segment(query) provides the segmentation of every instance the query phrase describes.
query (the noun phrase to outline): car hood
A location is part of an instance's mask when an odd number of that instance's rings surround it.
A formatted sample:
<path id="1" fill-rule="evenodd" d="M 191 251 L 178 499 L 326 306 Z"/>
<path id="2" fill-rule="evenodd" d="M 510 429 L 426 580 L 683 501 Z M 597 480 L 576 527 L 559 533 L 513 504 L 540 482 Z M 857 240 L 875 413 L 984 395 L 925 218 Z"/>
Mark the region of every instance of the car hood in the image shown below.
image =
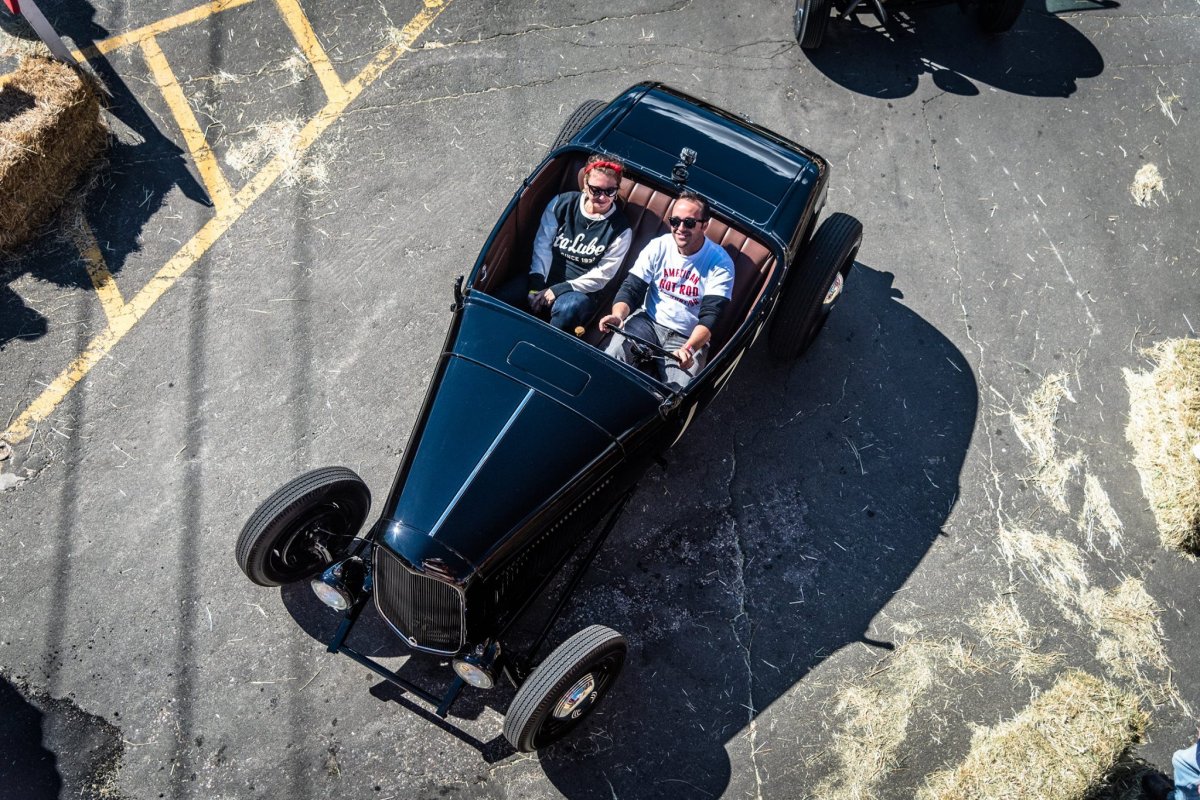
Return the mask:
<path id="1" fill-rule="evenodd" d="M 595 464 L 620 457 L 620 435 L 655 413 L 661 399 L 592 347 L 484 297 L 484 302 L 469 302 L 460 327 L 431 390 L 388 510 L 393 529 L 408 531 L 404 537 L 385 534 L 384 541 L 403 556 L 416 555 L 403 541 L 420 532 L 475 567 L 513 530 Z"/>

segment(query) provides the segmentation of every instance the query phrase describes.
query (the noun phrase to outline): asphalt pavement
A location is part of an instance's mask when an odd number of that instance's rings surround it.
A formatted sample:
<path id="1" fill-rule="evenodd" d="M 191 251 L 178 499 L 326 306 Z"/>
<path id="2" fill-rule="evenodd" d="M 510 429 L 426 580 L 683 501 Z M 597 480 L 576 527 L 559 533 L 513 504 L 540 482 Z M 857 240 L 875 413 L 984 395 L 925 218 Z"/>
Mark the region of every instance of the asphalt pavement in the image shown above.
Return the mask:
<path id="1" fill-rule="evenodd" d="M 888 33 L 862 20 L 835 26 L 822 50 L 803 52 L 792 39 L 790 3 L 735 0 L 485 3 L 456 0 L 118 2 L 44 5 L 54 23 L 90 60 L 112 94 L 113 145 L 93 187 L 32 245 L 0 260 L 0 393 L 13 451 L 0 465 L 0 744 L 0 798 L 465 798 L 840 797 L 911 798 L 928 775 L 962 760 L 974 729 L 1012 716 L 1060 670 L 1077 666 L 1144 694 L 1153 722 L 1136 754 L 1165 769 L 1200 711 L 1200 670 L 1192 656 L 1198 566 L 1160 547 L 1124 432 L 1130 404 L 1123 371 L 1148 368 L 1141 349 L 1200 325 L 1197 85 L 1200 9 L 1195 1 L 1031 0 L 1010 34 L 985 39 L 955 6 L 903 14 Z M 322 643 L 337 622 L 302 586 L 269 591 L 249 584 L 232 559 L 235 536 L 258 502 L 302 470 L 343 463 L 385 497 L 446 332 L 453 279 L 469 270 L 498 214 L 580 101 L 611 98 L 638 81 L 658 80 L 745 116 L 822 154 L 831 162 L 828 207 L 862 219 L 865 237 L 842 302 L 812 351 L 792 365 L 776 364 L 756 345 L 716 401 L 643 483 L 563 620 L 562 634 L 598 622 L 627 634 L 632 656 L 619 684 L 579 735 L 538 755 L 515 754 L 500 737 L 511 689 L 470 694 L 445 725 Z M 1157 604 L 1161 656 L 1135 677 L 1112 671 L 1101 644 L 1001 542 L 1016 527 L 1062 538 L 1082 552 L 1086 586 L 1111 590 L 1133 576 Z M 1054 668 L 1017 674 L 996 666 L 974 618 L 996 600 L 1017 603 Z M 1058 377 L 1053 456 L 1070 467 L 1061 497 L 1046 495 L 1017 429 L 1031 396 Z M 861 732 L 847 688 L 872 690 L 881 707 L 908 698 L 899 732 L 867 741 L 885 760 L 868 783 L 848 742 Z M 934 669 L 921 690 L 877 683 L 908 643 L 960 643 L 977 659 Z M 376 618 L 357 635 L 364 650 L 423 680 L 445 681 L 446 665 L 412 659 Z M 1096 544 L 1082 523 L 1100 486 L 1121 529 Z M 0 32 L 24 35 L 8 17 Z"/>

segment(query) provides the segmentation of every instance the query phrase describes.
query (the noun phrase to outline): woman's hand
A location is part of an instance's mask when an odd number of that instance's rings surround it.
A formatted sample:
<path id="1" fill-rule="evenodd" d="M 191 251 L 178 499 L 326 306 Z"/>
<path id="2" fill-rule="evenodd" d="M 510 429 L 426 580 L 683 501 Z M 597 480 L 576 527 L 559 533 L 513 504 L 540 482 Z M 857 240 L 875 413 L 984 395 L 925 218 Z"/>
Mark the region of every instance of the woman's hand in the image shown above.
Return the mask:
<path id="1" fill-rule="evenodd" d="M 530 295 L 530 306 L 532 311 L 539 313 L 545 309 L 551 307 L 555 299 L 555 295 L 551 288 L 547 288 L 541 292 Z"/>

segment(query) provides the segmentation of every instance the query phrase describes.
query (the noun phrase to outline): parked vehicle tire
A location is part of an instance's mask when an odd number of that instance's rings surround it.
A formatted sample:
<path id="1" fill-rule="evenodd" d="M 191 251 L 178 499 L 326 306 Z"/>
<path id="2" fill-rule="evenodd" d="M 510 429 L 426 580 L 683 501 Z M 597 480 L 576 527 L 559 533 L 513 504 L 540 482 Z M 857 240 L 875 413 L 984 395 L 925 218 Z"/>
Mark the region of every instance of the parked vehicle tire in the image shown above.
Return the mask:
<path id="1" fill-rule="evenodd" d="M 236 560 L 250 581 L 262 586 L 278 586 L 309 578 L 321 572 L 346 552 L 366 519 L 370 506 L 370 494 L 366 485 L 356 473 L 343 467 L 327 467 L 306 473 L 285 484 L 262 503 L 243 527 L 237 541 Z"/>
<path id="2" fill-rule="evenodd" d="M 821 45 L 830 19 L 830 12 L 831 0 L 796 0 L 794 16 L 794 35 L 801 48 L 815 50 Z"/>
<path id="3" fill-rule="evenodd" d="M 592 712 L 615 681 L 623 666 L 628 648 L 624 637 L 612 629 L 599 625 L 593 625 L 574 634 L 553 651 L 534 671 L 519 689 L 504 720 L 504 735 L 515 748 L 523 752 L 531 752 L 557 741 L 572 730 Z"/>
<path id="4" fill-rule="evenodd" d="M 567 119 L 560 130 L 550 149 L 553 151 L 566 144 L 601 112 L 609 105 L 601 100 L 590 99 L 585 101 L 578 106 Z"/>
<path id="5" fill-rule="evenodd" d="M 1022 12 L 1025 0 L 977 0 L 973 15 L 978 26 L 986 33 L 996 34 L 1010 30 Z"/>
<path id="6" fill-rule="evenodd" d="M 769 347 L 772 356 L 782 360 L 792 360 L 807 350 L 821 330 L 841 295 L 841 291 L 861 244 L 863 229 L 861 222 L 849 215 L 839 212 L 833 214 L 821 224 L 798 262 L 792 269 L 797 271 L 782 290 L 769 330 Z"/>

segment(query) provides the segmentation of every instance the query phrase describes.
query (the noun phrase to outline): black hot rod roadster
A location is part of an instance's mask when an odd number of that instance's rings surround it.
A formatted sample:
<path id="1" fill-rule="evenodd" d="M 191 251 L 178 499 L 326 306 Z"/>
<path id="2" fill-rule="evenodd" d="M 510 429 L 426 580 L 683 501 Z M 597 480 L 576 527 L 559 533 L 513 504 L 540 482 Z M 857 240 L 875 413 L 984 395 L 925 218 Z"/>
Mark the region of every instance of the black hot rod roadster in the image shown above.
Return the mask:
<path id="1" fill-rule="evenodd" d="M 504 722 L 504 736 L 519 750 L 532 751 L 564 736 L 594 709 L 621 671 L 628 647 L 620 634 L 597 624 L 572 634 L 542 659 L 539 654 L 570 594 L 612 527 L 639 479 L 725 385 L 746 350 L 769 325 L 769 348 L 776 358 L 792 359 L 808 348 L 836 303 L 861 242 L 862 225 L 847 214 L 833 214 L 816 227 L 826 197 L 827 161 L 777 134 L 662 85 L 641 83 L 608 103 L 587 101 L 570 116 L 546 158 L 520 186 L 497 223 L 468 278 L 456 281 L 449 332 L 399 471 L 376 521 L 361 535 L 371 498 L 363 480 L 346 468 L 324 468 L 298 477 L 270 496 L 250 518 L 237 540 L 236 559 L 247 576 L 258 585 L 275 586 L 308 580 L 321 600 L 344 615 L 328 649 L 349 656 L 446 716 L 465 684 L 488 690 L 501 675 L 518 687 Z M 579 187 L 584 160 L 591 151 L 619 156 L 627 166 L 619 195 L 634 236 L 627 261 L 607 289 L 609 301 L 644 243 L 665 232 L 675 198 L 684 186 L 709 199 L 713 217 L 706 234 L 728 251 L 736 266 L 732 298 L 713 332 L 709 361 L 694 381 L 678 391 L 607 355 L 596 346 L 601 336 L 595 320 L 576 337 L 493 296 L 506 279 L 529 267 L 531 247 L 542 211 L 555 194 Z M 411 650 L 450 659 L 455 674 L 440 695 L 422 688 L 350 646 L 350 631 L 372 597 L 380 615 Z M 535 607 L 550 608 L 544 624 L 524 647 L 512 646 L 513 625 Z M 553 438 L 535 435 L 552 428 Z"/>

